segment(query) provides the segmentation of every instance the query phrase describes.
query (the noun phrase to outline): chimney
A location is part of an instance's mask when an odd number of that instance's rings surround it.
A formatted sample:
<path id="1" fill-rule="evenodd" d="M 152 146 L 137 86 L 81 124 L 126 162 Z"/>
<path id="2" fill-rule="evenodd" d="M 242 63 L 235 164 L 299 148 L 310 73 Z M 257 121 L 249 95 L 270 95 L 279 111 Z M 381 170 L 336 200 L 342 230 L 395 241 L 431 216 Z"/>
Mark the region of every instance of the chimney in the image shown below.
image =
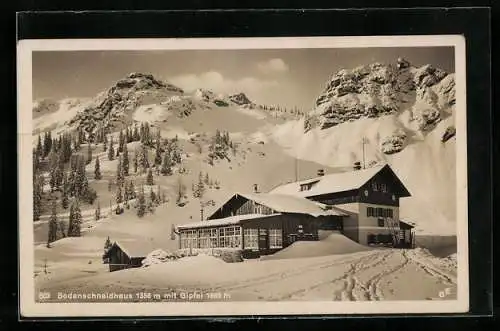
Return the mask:
<path id="1" fill-rule="evenodd" d="M 258 186 L 258 184 L 253 184 L 254 192 L 255 193 L 259 193 Z"/>
<path id="2" fill-rule="evenodd" d="M 320 176 L 324 176 L 324 169 L 319 169 L 318 168 L 317 173 L 318 178 Z"/>

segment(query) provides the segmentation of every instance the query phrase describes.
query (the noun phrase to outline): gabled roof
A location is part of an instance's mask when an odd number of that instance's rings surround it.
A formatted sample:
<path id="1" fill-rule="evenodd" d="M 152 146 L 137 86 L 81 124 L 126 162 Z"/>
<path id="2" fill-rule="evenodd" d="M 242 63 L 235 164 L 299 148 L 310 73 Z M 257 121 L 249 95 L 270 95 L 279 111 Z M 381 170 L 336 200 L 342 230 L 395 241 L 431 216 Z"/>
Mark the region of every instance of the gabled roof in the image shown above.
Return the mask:
<path id="1" fill-rule="evenodd" d="M 122 242 L 115 241 L 111 247 L 108 251 L 109 253 L 112 249 L 117 248 L 122 250 L 129 258 L 143 258 L 153 251 L 158 249 L 162 249 L 158 245 L 151 241 L 142 240 L 140 241 L 120 241 Z M 108 254 L 105 254 L 106 258 Z"/>
<path id="2" fill-rule="evenodd" d="M 290 195 L 300 197 L 311 197 L 331 193 L 335 193 L 349 191 L 359 189 L 378 173 L 384 169 L 390 170 L 395 175 L 387 164 L 372 167 L 365 169 L 356 170 L 348 172 L 342 172 L 330 174 L 306 180 L 282 185 L 275 188 L 268 193 L 273 194 L 279 194 Z M 310 189 L 301 191 L 300 188 L 304 184 L 313 184 Z M 406 193 L 407 191 L 401 183 L 401 185 Z"/>
<path id="3" fill-rule="evenodd" d="M 253 201 L 258 204 L 268 207 L 276 213 L 288 213 L 307 214 L 315 217 L 322 216 L 348 216 L 336 207 L 326 205 L 321 203 L 290 195 L 263 193 L 236 193 L 207 218 L 212 220 L 212 216 L 218 212 L 229 202 L 234 199 L 241 197 L 245 199 Z"/>
<path id="4" fill-rule="evenodd" d="M 198 222 L 179 225 L 178 224 L 177 229 L 185 229 L 198 228 L 219 226 L 232 225 L 238 224 L 242 221 L 247 220 L 258 218 L 269 218 L 282 214 L 278 213 L 268 215 L 260 214 L 253 214 L 237 215 L 218 219 L 214 219 Z"/>
<path id="5" fill-rule="evenodd" d="M 286 213 L 308 214 L 315 217 L 320 216 L 336 215 L 337 216 L 348 216 L 336 208 L 321 203 L 290 195 L 269 193 L 238 193 L 238 195 L 242 196 L 249 200 L 252 200 L 259 204 L 266 206 L 277 212 Z"/>

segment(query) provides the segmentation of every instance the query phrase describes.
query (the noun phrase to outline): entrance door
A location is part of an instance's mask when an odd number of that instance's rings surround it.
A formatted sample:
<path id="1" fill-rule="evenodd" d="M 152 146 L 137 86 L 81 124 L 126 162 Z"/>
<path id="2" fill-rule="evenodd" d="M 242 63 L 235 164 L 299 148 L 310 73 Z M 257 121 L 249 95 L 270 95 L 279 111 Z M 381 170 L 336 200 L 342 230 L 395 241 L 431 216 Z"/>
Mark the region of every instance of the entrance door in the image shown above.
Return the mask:
<path id="1" fill-rule="evenodd" d="M 259 231 L 259 249 L 261 252 L 266 251 L 267 251 L 268 247 L 268 230 L 265 228 L 260 228 Z"/>

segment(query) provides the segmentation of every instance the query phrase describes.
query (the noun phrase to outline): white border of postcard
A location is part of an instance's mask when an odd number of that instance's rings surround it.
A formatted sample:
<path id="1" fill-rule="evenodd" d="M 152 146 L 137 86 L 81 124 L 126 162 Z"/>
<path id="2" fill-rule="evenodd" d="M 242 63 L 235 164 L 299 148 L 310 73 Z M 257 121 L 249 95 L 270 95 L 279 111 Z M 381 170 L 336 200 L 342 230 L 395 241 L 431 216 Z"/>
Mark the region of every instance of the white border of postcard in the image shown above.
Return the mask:
<path id="1" fill-rule="evenodd" d="M 468 311 L 469 307 L 467 169 L 466 129 L 465 38 L 458 35 L 431 35 L 427 36 L 315 37 L 253 38 L 153 39 L 100 39 L 46 40 L 22 40 L 18 42 L 18 151 L 19 173 L 19 212 L 20 312 L 21 317 L 58 317 L 155 316 L 204 316 L 249 315 L 371 314 L 420 313 L 458 313 Z M 457 300 L 427 301 L 328 302 L 317 301 L 305 302 L 191 302 L 154 303 L 35 303 L 34 287 L 34 263 L 32 206 L 32 51 L 106 50 L 133 50 L 148 51 L 152 50 L 239 49 L 350 48 L 385 47 L 428 47 L 430 46 L 451 46 L 455 47 L 456 87 L 456 128 L 458 133 L 456 137 L 457 193 Z"/>

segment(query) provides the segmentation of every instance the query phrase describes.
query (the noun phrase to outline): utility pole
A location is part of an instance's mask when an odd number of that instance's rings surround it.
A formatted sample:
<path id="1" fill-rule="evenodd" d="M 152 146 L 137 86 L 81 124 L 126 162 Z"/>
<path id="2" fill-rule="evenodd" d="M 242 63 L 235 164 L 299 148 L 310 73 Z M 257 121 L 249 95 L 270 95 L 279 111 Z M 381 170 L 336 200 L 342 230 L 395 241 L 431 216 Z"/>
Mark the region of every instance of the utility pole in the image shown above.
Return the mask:
<path id="1" fill-rule="evenodd" d="M 365 145 L 367 142 L 366 138 L 364 136 L 362 139 L 362 147 L 363 163 L 363 169 L 365 169 Z"/>
<path id="2" fill-rule="evenodd" d="M 299 158 L 295 157 L 295 180 L 297 183 L 298 179 L 298 159 Z"/>

